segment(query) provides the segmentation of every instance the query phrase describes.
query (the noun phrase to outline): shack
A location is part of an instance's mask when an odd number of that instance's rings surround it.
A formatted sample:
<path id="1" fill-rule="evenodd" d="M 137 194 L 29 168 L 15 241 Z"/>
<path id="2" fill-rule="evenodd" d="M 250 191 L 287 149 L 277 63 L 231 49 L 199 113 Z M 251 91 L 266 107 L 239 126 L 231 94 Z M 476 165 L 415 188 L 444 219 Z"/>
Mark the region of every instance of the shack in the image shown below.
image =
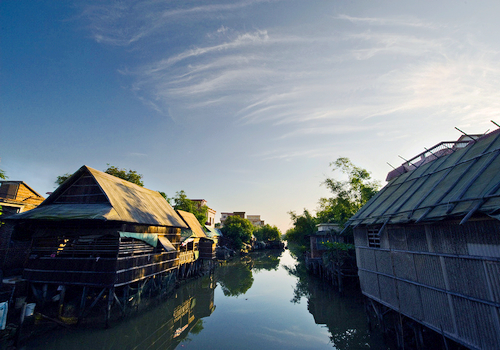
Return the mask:
<path id="1" fill-rule="evenodd" d="M 322 259 L 323 254 L 326 250 L 324 243 L 329 242 L 338 242 L 345 243 L 345 236 L 339 235 L 340 231 L 340 225 L 332 223 L 321 223 L 317 225 L 316 224 L 317 230 L 314 234 L 310 235 L 310 259 Z"/>
<path id="2" fill-rule="evenodd" d="M 486 135 L 463 138 L 458 141 L 443 142 L 418 155 L 390 174 L 387 185 L 350 219 L 348 224 L 353 227 L 359 278 L 363 294 L 367 296 L 380 319 L 392 311 L 397 313 L 397 320 L 405 319 L 419 327 L 415 332 L 421 336 L 421 326 L 425 326 L 438 333 L 446 344 L 447 338 L 473 349 L 500 349 L 500 128 Z"/>
<path id="3" fill-rule="evenodd" d="M 180 210 L 177 210 L 177 212 L 187 226 L 187 228 L 181 230 L 180 262 L 181 266 L 179 272 L 182 277 L 189 277 L 200 272 L 203 268 L 203 263 L 206 262 L 210 269 L 213 267 L 211 261 L 215 259 L 215 243 L 211 238 L 207 237 L 203 228 L 197 219 L 192 213 Z"/>
<path id="4" fill-rule="evenodd" d="M 15 214 L 33 209 L 43 202 L 45 198 L 38 193 L 31 187 L 23 181 L 6 181 L 0 181 L 0 219 L 2 219 Z M 23 241 L 11 240 L 13 225 L 8 224 L 0 224 L 0 270 L 2 270 L 5 276 L 17 274 L 22 269 L 25 260 L 29 252 L 30 241 Z"/>
<path id="5" fill-rule="evenodd" d="M 93 299 L 90 309 L 100 300 L 106 299 L 107 323 L 111 306 L 115 302 L 124 310 L 129 300 L 138 299 L 148 283 L 160 288 L 174 283 L 179 262 L 180 231 L 187 226 L 165 199 L 159 193 L 83 165 L 79 170 L 60 186 L 39 206 L 32 210 L 12 216 L 8 220 L 14 223 L 14 236 L 21 238 L 32 239 L 31 251 L 23 275 L 29 281 L 38 305 L 42 306 L 55 300 L 60 303 L 60 314 L 66 298 L 79 310 L 78 316 L 85 316 L 87 299 Z"/>

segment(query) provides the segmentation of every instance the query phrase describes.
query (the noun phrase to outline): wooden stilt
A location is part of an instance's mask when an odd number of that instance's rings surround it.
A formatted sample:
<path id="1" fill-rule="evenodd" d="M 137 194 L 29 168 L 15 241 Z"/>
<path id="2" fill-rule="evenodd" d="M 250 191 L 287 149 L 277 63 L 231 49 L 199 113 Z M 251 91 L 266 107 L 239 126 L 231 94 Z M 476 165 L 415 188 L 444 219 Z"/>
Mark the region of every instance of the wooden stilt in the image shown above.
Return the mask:
<path id="1" fill-rule="evenodd" d="M 64 285 L 62 286 L 61 287 L 59 303 L 58 312 L 58 316 L 61 317 L 63 313 L 64 303 L 65 296 L 66 292 L 66 286 Z"/>
<path id="2" fill-rule="evenodd" d="M 82 294 L 80 302 L 80 306 L 78 318 L 78 322 L 80 322 L 81 319 L 85 310 L 87 293 L 87 288 L 85 285 L 82 290 Z"/>
<path id="3" fill-rule="evenodd" d="M 110 287 L 108 292 L 108 296 L 106 309 L 106 313 L 105 328 L 109 328 L 109 324 L 111 308 L 113 300 L 114 291 L 114 287 Z"/>

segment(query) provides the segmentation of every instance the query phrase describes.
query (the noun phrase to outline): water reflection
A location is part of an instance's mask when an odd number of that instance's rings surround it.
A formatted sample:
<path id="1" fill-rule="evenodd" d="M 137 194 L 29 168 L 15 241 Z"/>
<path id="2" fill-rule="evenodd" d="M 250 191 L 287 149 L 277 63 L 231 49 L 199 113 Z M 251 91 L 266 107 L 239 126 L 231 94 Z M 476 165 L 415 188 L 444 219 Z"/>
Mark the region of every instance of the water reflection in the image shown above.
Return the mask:
<path id="1" fill-rule="evenodd" d="M 134 312 L 126 318 L 113 323 L 111 329 L 103 329 L 101 323 L 92 328 L 81 328 L 65 330 L 59 329 L 29 342 L 26 349 L 109 349 L 113 350 L 138 349 L 179 349 L 183 348 L 198 349 L 262 349 L 388 349 L 383 344 L 381 334 L 368 332 L 363 306 L 352 292 L 346 297 L 340 297 L 335 291 L 307 274 L 304 268 L 293 259 L 288 251 L 260 251 L 228 262 L 217 268 L 214 275 L 204 277 L 182 285 L 173 296 L 166 300 L 151 301 L 149 306 L 141 305 L 141 310 Z"/>
<path id="2" fill-rule="evenodd" d="M 27 346 L 28 349 L 107 349 L 111 350 L 138 349 L 174 349 L 182 342 L 189 342 L 188 334 L 199 334 L 203 329 L 203 318 L 210 316 L 215 311 L 214 298 L 215 281 L 214 276 L 206 276 L 179 287 L 173 297 L 166 300 L 150 300 L 147 306 L 141 305 L 144 309 L 124 319 L 113 324 L 110 329 L 95 328 L 90 326 L 66 330 L 57 330 L 56 334 L 47 334 L 35 340 L 30 341 Z"/>
<path id="3" fill-rule="evenodd" d="M 307 303 L 308 311 L 313 315 L 315 323 L 319 325 L 325 325 L 329 331 L 331 344 L 338 349 L 359 349 L 370 348 L 391 349 L 384 342 L 382 334 L 378 331 L 372 332 L 368 327 L 366 314 L 363 311 L 363 297 L 359 290 L 354 286 L 347 286 L 345 292 L 341 296 L 333 286 L 328 285 L 328 283 L 308 274 L 303 263 L 299 263 L 291 267 L 285 265 L 285 270 L 291 275 L 297 278 L 291 303 L 300 303 L 303 298 L 307 299 Z"/>
<path id="4" fill-rule="evenodd" d="M 268 251 L 259 251 L 227 262 L 215 271 L 216 280 L 220 285 L 225 296 L 237 296 L 245 294 L 253 285 L 254 279 L 252 271 L 258 271 L 263 270 L 270 271 L 274 271 L 278 270 L 280 259 L 282 252 L 278 250 L 272 250 Z"/>

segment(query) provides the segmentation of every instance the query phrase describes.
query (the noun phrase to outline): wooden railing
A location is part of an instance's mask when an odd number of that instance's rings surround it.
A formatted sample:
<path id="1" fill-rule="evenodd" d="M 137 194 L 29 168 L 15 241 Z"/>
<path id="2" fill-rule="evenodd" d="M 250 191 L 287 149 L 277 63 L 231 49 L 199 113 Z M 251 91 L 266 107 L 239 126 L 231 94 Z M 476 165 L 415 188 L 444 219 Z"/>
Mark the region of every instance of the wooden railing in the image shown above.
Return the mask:
<path id="1" fill-rule="evenodd" d="M 180 265 L 192 262 L 193 261 L 195 261 L 195 256 L 194 251 L 188 251 L 184 252 L 180 252 L 179 255 L 179 263 Z"/>

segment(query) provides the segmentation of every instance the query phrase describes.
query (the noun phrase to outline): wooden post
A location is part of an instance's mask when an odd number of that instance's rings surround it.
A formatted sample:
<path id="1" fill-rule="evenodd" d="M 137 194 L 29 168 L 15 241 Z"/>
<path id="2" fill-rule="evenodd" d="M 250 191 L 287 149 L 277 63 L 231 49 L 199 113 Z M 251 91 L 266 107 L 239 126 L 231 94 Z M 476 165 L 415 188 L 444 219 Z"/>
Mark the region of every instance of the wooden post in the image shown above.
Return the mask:
<path id="1" fill-rule="evenodd" d="M 61 289 L 59 303 L 58 314 L 59 318 L 62 316 L 64 305 L 65 294 L 66 290 L 66 286 L 63 285 Z"/>
<path id="2" fill-rule="evenodd" d="M 85 285 L 82 290 L 82 294 L 80 303 L 80 307 L 78 319 L 78 323 L 80 322 L 84 312 L 86 304 L 87 288 Z"/>
<path id="3" fill-rule="evenodd" d="M 109 324 L 111 308 L 114 296 L 114 287 L 110 287 L 108 293 L 108 297 L 106 309 L 106 313 L 105 328 L 109 328 Z"/>
<path id="4" fill-rule="evenodd" d="M 21 309 L 20 322 L 18 327 L 16 331 L 15 338 L 15 347 L 18 348 L 19 348 L 22 330 L 25 317 L 26 309 L 26 302 L 24 302 L 22 307 Z"/>

